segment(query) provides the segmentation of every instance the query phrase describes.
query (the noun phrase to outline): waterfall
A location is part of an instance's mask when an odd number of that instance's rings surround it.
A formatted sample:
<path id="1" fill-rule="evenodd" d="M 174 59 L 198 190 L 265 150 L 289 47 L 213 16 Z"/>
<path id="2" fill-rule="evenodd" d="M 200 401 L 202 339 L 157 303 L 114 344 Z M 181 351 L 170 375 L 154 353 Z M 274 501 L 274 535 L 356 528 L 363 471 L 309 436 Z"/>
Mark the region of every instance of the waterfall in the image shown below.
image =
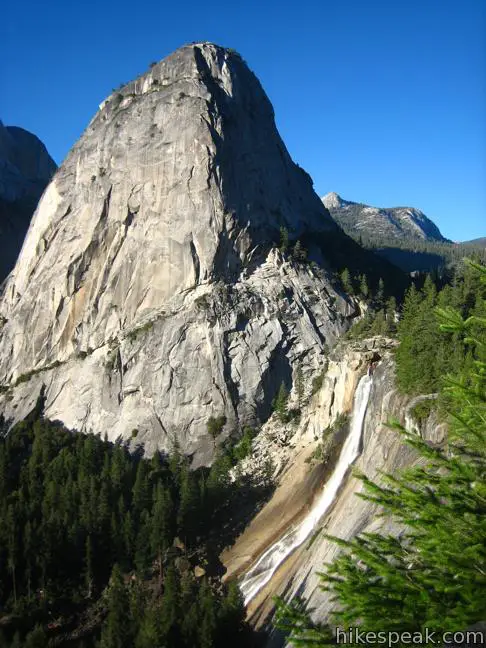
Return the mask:
<path id="1" fill-rule="evenodd" d="M 272 577 L 274 573 L 290 554 L 308 538 L 321 518 L 332 504 L 349 467 L 358 457 L 363 424 L 370 393 L 372 381 L 370 376 L 366 375 L 361 378 L 355 393 L 352 418 L 349 432 L 333 472 L 325 484 L 321 494 L 312 509 L 299 525 L 265 551 L 256 563 L 245 575 L 241 580 L 239 584 L 246 605 Z"/>

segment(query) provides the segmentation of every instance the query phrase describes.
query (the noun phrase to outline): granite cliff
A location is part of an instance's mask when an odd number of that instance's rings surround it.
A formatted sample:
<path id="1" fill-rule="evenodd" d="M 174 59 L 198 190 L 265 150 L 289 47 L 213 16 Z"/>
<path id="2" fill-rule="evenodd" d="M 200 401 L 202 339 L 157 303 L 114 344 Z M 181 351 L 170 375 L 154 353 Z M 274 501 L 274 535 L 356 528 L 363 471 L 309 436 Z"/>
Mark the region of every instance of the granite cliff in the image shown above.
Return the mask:
<path id="1" fill-rule="evenodd" d="M 330 478 L 344 441 L 350 433 L 349 422 L 356 404 L 354 400 L 357 385 L 372 363 L 374 367 L 370 392 L 361 432 L 361 449 L 355 467 L 376 481 L 380 471 L 392 473 L 415 462 L 416 456 L 396 431 L 386 426 L 392 416 L 433 444 L 442 442 L 446 433 L 444 424 L 439 423 L 434 414 L 420 423 L 414 420 L 413 409 L 417 402 L 437 395 L 425 395 L 412 398 L 400 394 L 396 388 L 393 352 L 396 341 L 378 337 L 351 343 L 338 343 L 328 360 L 320 388 L 313 394 L 307 392 L 299 425 L 282 426 L 273 416 L 253 444 L 252 454 L 241 468 L 253 474 L 258 473 L 269 456 L 274 457 L 276 492 L 233 545 L 223 552 L 222 559 L 227 569 L 226 578 L 243 577 L 268 548 L 291 529 L 297 527 L 315 504 Z M 389 519 L 377 518 L 377 506 L 356 497 L 363 485 L 349 471 L 343 480 L 331 507 L 319 520 L 312 534 L 277 569 L 271 579 L 248 603 L 248 616 L 254 627 L 271 629 L 274 595 L 290 597 L 298 595 L 306 599 L 316 621 L 325 621 L 334 605 L 329 594 L 320 590 L 318 573 L 324 564 L 333 560 L 339 551 L 338 546 L 323 537 L 323 532 L 349 540 L 360 532 L 375 531 L 381 527 L 388 532 L 396 533 L 400 531 Z M 285 645 L 284 638 L 274 630 L 267 646 L 274 648 Z"/>
<path id="2" fill-rule="evenodd" d="M 360 234 L 391 239 L 409 238 L 410 239 L 439 242 L 449 242 L 441 233 L 437 226 L 420 209 L 408 207 L 379 208 L 345 200 L 334 191 L 325 195 L 322 199 L 324 205 L 329 209 L 332 216 L 346 231 L 353 230 Z"/>
<path id="3" fill-rule="evenodd" d="M 323 356 L 358 311 L 356 304 L 335 288 L 320 249 L 312 246 L 312 237 L 343 236 L 313 190 L 311 178 L 292 161 L 276 129 L 272 107 L 259 82 L 238 54 L 208 43 L 185 46 L 107 98 L 50 183 L 33 218 L 20 257 L 6 285 L 0 308 L 1 321 L 0 354 L 1 412 L 12 423 L 26 415 L 45 385 L 46 415 L 75 430 L 109 434 L 110 439 L 135 437 L 150 452 L 156 447 L 169 450 L 176 439 L 185 453 L 194 455 L 194 465 L 211 462 L 214 445 L 205 428 L 209 416 L 225 414 L 229 421 L 222 435 L 237 434 L 244 424 L 260 424 L 269 416 L 273 399 L 282 381 L 291 389 L 296 366 L 300 365 L 305 378 L 317 371 Z M 309 257 L 318 261 L 316 266 L 284 260 L 277 249 L 282 226 L 288 230 L 290 242 L 310 236 Z"/>

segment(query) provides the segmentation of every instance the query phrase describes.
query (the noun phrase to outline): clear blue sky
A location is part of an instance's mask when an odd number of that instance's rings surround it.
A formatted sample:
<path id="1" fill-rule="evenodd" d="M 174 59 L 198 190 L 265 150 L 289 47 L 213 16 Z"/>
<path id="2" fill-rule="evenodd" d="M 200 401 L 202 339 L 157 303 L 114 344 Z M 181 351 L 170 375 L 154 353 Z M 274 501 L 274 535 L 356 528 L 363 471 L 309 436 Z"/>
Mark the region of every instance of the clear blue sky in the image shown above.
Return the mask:
<path id="1" fill-rule="evenodd" d="M 422 209 L 453 241 L 486 236 L 486 3 L 482 0 L 333 0 L 298 0 L 292 2 L 267 0 L 223 1 L 185 0 L 166 2 L 155 0 L 85 2 L 5 0 L 0 27 L 0 117 L 6 124 L 23 126 L 39 136 L 59 164 L 111 89 L 146 70 L 149 63 L 192 41 L 208 40 L 237 49 L 260 79 L 275 108 L 278 128 L 293 158 L 312 175 L 319 196 L 334 190 L 347 199 L 379 206 L 411 205 Z"/>

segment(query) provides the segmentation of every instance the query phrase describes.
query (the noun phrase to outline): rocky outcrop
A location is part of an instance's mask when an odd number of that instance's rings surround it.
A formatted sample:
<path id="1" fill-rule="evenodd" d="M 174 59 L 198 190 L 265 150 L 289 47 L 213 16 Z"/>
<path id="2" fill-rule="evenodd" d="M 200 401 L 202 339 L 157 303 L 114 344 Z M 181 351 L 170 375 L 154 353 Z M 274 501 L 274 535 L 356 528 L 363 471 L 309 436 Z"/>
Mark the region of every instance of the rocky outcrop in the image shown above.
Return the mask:
<path id="1" fill-rule="evenodd" d="M 21 128 L 5 125 L 0 121 L 0 283 L 5 278 L 15 264 L 32 217 L 40 197 L 56 170 L 56 165 L 39 139 L 31 133 Z"/>
<path id="2" fill-rule="evenodd" d="M 303 409 L 300 423 L 284 439 L 276 437 L 271 428 L 277 422 L 272 420 L 265 427 L 262 435 L 254 441 L 252 457 L 247 460 L 246 470 L 251 473 L 251 465 L 257 468 L 266 453 L 278 458 L 281 469 L 277 475 L 278 486 L 274 495 L 234 544 L 223 553 L 222 559 L 227 568 L 227 579 L 243 574 L 271 544 L 301 520 L 311 507 L 330 474 L 334 463 L 331 458 L 330 465 L 310 460 L 322 438 L 322 434 L 337 420 L 342 420 L 342 430 L 336 430 L 336 438 L 347 433 L 345 419 L 339 415 L 352 413 L 354 391 L 361 375 L 374 363 L 373 382 L 363 429 L 361 454 L 356 463 L 357 468 L 373 479 L 377 479 L 379 471 L 393 472 L 414 462 L 417 456 L 402 440 L 399 434 L 385 425 L 390 418 L 395 417 L 403 424 L 412 422 L 416 430 L 432 443 L 442 443 L 446 428 L 431 415 L 424 425 L 413 420 L 413 410 L 416 400 L 400 395 L 395 386 L 393 354 L 394 341 L 380 337 L 348 344 L 339 344 L 329 359 L 328 368 L 320 388 Z M 333 561 L 338 548 L 318 534 L 313 536 L 296 550 L 274 575 L 272 579 L 249 604 L 248 612 L 251 622 L 258 627 L 264 626 L 272 612 L 274 595 L 301 595 L 308 600 L 309 607 L 315 609 L 314 618 L 321 621 L 327 617 L 332 605 L 327 593 L 320 591 L 317 573 L 325 562 Z M 388 530 L 393 530 L 393 525 L 377 517 L 377 508 L 354 495 L 361 490 L 361 483 L 350 475 L 343 484 L 332 507 L 320 522 L 319 528 L 327 533 L 348 539 L 363 531 L 376 530 L 380 524 L 388 524 Z M 272 646 L 282 645 L 282 638 L 274 634 L 271 641 Z"/>
<path id="3" fill-rule="evenodd" d="M 322 199 L 323 203 L 329 210 L 334 219 L 342 226 L 345 231 L 353 230 L 358 234 L 362 234 L 371 237 L 385 237 L 389 239 L 397 239 L 406 238 L 439 242 L 450 242 L 443 237 L 438 228 L 422 211 L 416 208 L 406 207 L 380 208 L 345 200 L 334 191 L 325 195 Z"/>
<path id="4" fill-rule="evenodd" d="M 334 288 L 322 257 L 311 248 L 308 254 L 320 262 L 321 268 L 283 259 L 277 250 L 281 227 L 287 228 L 291 242 L 313 231 L 321 236 L 339 231 L 312 188 L 310 177 L 292 162 L 276 129 L 272 106 L 255 76 L 237 53 L 206 43 L 186 46 L 107 98 L 54 177 L 38 206 L 17 264 L 6 285 L 1 306 L 0 360 L 1 412 L 13 423 L 31 409 L 42 385 L 46 385 L 46 415 L 78 430 L 109 434 L 109 439 L 135 437 L 149 452 L 156 447 L 169 450 L 176 439 L 197 465 L 210 462 L 214 445 L 205 428 L 208 417 L 224 413 L 229 421 L 222 435 L 236 432 L 245 424 L 261 424 L 270 414 L 272 401 L 281 382 L 292 388 L 295 366 L 300 365 L 304 375 L 312 375 L 356 311 L 355 305 Z"/>

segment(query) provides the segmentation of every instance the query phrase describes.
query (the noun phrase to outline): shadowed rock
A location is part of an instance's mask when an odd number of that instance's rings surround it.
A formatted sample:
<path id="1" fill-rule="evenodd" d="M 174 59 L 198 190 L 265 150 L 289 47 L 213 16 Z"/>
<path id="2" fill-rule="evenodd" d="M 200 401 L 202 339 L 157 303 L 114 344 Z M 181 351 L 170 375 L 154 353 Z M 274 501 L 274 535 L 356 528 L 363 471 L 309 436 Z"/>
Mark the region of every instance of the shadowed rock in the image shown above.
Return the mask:
<path id="1" fill-rule="evenodd" d="M 56 165 L 41 142 L 36 136 L 21 128 L 10 126 L 5 127 L 0 120 L 0 282 L 4 280 L 14 266 L 39 199 L 56 170 Z"/>

